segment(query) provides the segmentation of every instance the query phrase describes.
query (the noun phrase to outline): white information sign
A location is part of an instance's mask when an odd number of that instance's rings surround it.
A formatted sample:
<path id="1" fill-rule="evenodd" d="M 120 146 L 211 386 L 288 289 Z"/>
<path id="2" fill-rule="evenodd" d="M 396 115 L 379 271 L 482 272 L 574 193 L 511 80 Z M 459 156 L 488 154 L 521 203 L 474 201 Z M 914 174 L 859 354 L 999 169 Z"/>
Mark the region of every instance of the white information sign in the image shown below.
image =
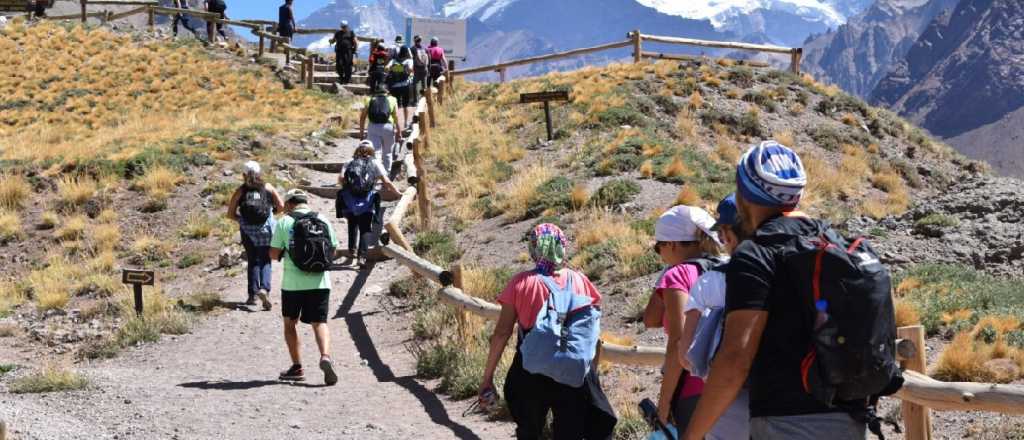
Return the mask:
<path id="1" fill-rule="evenodd" d="M 412 42 L 412 36 L 419 35 L 423 38 L 423 43 L 426 48 L 431 37 L 438 37 L 440 46 L 444 48 L 446 56 L 450 59 L 458 59 L 462 60 L 466 59 L 467 45 L 466 20 L 452 19 L 423 18 L 407 18 L 406 25 L 407 41 Z"/>

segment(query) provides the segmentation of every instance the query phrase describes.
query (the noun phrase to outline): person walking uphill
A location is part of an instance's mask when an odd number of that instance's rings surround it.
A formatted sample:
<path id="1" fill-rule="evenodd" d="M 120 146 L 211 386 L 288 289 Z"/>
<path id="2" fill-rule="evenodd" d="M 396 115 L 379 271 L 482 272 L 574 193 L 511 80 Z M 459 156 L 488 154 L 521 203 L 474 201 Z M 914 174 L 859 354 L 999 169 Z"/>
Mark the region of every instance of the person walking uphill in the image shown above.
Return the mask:
<path id="1" fill-rule="evenodd" d="M 271 245 L 270 255 L 275 260 L 281 260 L 283 255 L 282 311 L 285 340 L 292 363 L 291 367 L 280 374 L 278 379 L 290 381 L 303 381 L 305 377 L 300 355 L 300 346 L 297 330 L 298 322 L 309 324 L 313 329 L 320 356 L 319 366 L 324 374 L 326 385 L 334 385 L 338 379 L 330 354 L 330 339 L 327 324 L 331 282 L 327 270 L 335 257 L 338 242 L 330 222 L 322 215 L 312 211 L 308 205 L 308 196 L 303 190 L 293 189 L 285 194 L 285 210 L 287 215 L 283 216 L 275 227 Z"/>
<path id="2" fill-rule="evenodd" d="M 429 86 L 435 86 L 438 78 L 442 76 L 447 69 L 448 63 L 444 49 L 440 47 L 438 37 L 432 37 L 427 51 L 429 63 L 428 67 L 430 76 Z"/>
<path id="3" fill-rule="evenodd" d="M 172 26 L 172 30 L 175 37 L 178 35 L 179 23 L 183 25 L 188 30 L 198 39 L 200 35 L 197 29 L 190 21 L 190 17 L 185 14 L 179 13 L 174 15 Z M 190 9 L 188 0 L 174 0 L 173 6 L 179 9 Z"/>
<path id="4" fill-rule="evenodd" d="M 375 150 L 377 159 L 381 161 L 384 169 L 390 173 L 392 167 L 394 144 L 400 141 L 401 137 L 397 113 L 398 102 L 393 96 L 389 96 L 386 84 L 382 81 L 375 85 L 372 96 L 367 99 L 359 116 L 359 131 L 360 139 L 370 140 Z M 365 124 L 369 118 L 369 125 Z"/>
<path id="5" fill-rule="evenodd" d="M 712 231 L 715 221 L 711 215 L 701 208 L 689 206 L 675 206 L 660 216 L 655 225 L 655 241 L 654 250 L 668 267 L 658 280 L 644 313 L 644 323 L 647 328 L 663 327 L 668 337 L 666 355 L 658 401 L 658 416 L 662 423 L 680 428 L 686 426 L 703 388 L 703 381 L 686 370 L 683 360 L 684 352 L 680 346 L 684 328 L 684 310 L 689 298 L 690 291 L 701 274 L 720 263 L 721 251 L 716 232 Z"/>
<path id="6" fill-rule="evenodd" d="M 372 232 L 379 236 L 379 229 L 382 225 L 381 195 L 375 188 L 378 181 L 391 196 L 398 197 L 399 192 L 390 179 L 381 163 L 375 159 L 375 151 L 371 141 L 363 140 L 358 146 L 351 162 L 347 164 L 344 171 L 337 180 L 342 187 L 338 193 L 337 208 L 337 216 L 346 219 L 348 231 L 348 258 L 356 258 L 359 268 L 367 266 L 365 260 L 367 249 L 370 244 Z"/>
<path id="7" fill-rule="evenodd" d="M 490 406 L 497 398 L 493 381 L 495 370 L 517 323 L 519 327 L 515 357 L 506 377 L 504 388 L 505 399 L 516 426 L 516 437 L 521 440 L 539 439 L 545 426 L 548 412 L 553 414 L 553 436 L 554 440 L 611 439 L 617 419 L 601 387 L 594 360 L 600 331 L 600 312 L 601 296 L 584 274 L 565 268 L 567 257 L 567 241 L 560 228 L 551 224 L 540 224 L 529 234 L 529 252 L 536 265 L 535 269 L 517 274 L 496 300 L 501 304 L 500 316 L 490 339 L 490 347 L 478 398 L 482 407 Z"/>
<path id="8" fill-rule="evenodd" d="M 291 43 L 295 31 L 297 27 L 295 22 L 294 13 L 292 8 L 293 0 L 285 0 L 284 4 L 279 7 L 278 31 L 279 35 L 288 39 L 288 43 Z"/>
<path id="9" fill-rule="evenodd" d="M 220 19 L 227 19 L 226 12 L 227 6 L 225 0 L 206 0 L 206 8 L 207 12 L 218 14 Z M 223 29 L 223 23 L 217 23 L 207 22 L 208 29 L 215 25 L 216 30 L 219 35 L 226 40 L 227 36 Z M 210 41 L 210 43 L 214 43 L 216 41 Z"/>
<path id="10" fill-rule="evenodd" d="M 353 72 L 353 61 L 358 48 L 358 43 L 355 33 L 349 29 L 348 21 L 341 21 L 340 30 L 336 32 L 329 42 L 335 46 L 336 64 L 336 71 L 339 77 L 339 84 L 350 84 Z"/>
<path id="11" fill-rule="evenodd" d="M 411 124 L 410 109 L 412 95 L 414 63 L 411 57 L 411 52 L 408 47 L 402 46 L 399 50 L 396 58 L 392 59 L 387 66 L 387 78 L 386 82 L 391 95 L 397 100 L 398 107 L 401 117 L 399 121 L 399 127 L 404 130 L 410 128 Z"/>
<path id="12" fill-rule="evenodd" d="M 228 204 L 227 217 L 239 223 L 241 239 L 246 255 L 247 263 L 248 297 L 246 305 L 254 305 L 257 297 L 261 300 L 264 310 L 270 310 L 272 306 L 268 296 L 271 289 L 271 271 L 270 246 L 273 231 L 276 224 L 273 214 L 283 212 L 284 206 L 281 197 L 274 188 L 263 180 L 260 165 L 253 161 L 245 162 L 243 176 L 244 182 L 233 194 Z"/>
<path id="13" fill-rule="evenodd" d="M 864 440 L 867 428 L 881 436 L 880 421 L 872 410 L 878 396 L 894 393 L 902 384 L 902 377 L 895 359 L 895 323 L 889 274 L 869 245 L 861 239 L 850 241 L 840 236 L 825 223 L 796 212 L 808 177 L 797 153 L 771 140 L 748 149 L 737 166 L 737 204 L 742 234 L 749 237 L 736 248 L 726 271 L 726 317 L 722 343 L 711 367 L 704 393 L 682 439 L 701 440 L 735 399 L 747 379 L 750 387 L 750 435 L 756 440 L 797 439 Z"/>

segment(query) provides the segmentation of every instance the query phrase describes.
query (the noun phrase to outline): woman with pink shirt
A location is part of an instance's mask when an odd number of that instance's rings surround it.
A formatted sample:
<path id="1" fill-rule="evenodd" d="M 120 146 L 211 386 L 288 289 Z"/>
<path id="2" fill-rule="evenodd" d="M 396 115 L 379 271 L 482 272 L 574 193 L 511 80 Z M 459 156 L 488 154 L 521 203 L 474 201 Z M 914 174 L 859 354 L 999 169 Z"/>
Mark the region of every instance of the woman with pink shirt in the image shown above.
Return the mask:
<path id="1" fill-rule="evenodd" d="M 530 373 L 524 369 L 522 346 L 527 334 L 533 329 L 539 314 L 554 290 L 570 290 L 574 301 L 590 302 L 581 306 L 599 308 L 602 296 L 584 274 L 565 268 L 567 241 L 562 231 L 553 224 L 541 224 L 534 228 L 529 235 L 529 250 L 536 267 L 532 270 L 520 273 L 513 278 L 498 298 L 502 310 L 490 341 L 490 349 L 479 393 L 479 401 L 482 407 L 491 406 L 497 398 L 493 381 L 494 374 L 503 352 L 517 324 L 520 329 L 515 357 L 506 377 L 504 388 L 505 399 L 516 426 L 517 439 L 537 439 L 541 436 L 549 410 L 553 416 L 553 438 L 557 440 L 596 439 L 611 439 L 617 419 L 600 385 L 595 364 L 588 371 L 581 386 L 574 387 L 560 383 L 546 375 Z"/>
<path id="2" fill-rule="evenodd" d="M 660 389 L 658 403 L 658 416 L 662 423 L 673 425 L 681 430 L 687 425 L 703 388 L 703 380 L 688 373 L 684 353 L 680 350 L 679 342 L 683 335 L 684 309 L 689 299 L 689 292 L 703 272 L 718 263 L 715 258 L 722 254 L 716 233 L 712 231 L 715 221 L 709 213 L 700 208 L 688 206 L 675 206 L 661 216 L 655 224 L 655 250 L 668 267 L 659 279 L 644 313 L 644 325 L 649 328 L 663 327 L 668 337 L 662 383 Z"/>

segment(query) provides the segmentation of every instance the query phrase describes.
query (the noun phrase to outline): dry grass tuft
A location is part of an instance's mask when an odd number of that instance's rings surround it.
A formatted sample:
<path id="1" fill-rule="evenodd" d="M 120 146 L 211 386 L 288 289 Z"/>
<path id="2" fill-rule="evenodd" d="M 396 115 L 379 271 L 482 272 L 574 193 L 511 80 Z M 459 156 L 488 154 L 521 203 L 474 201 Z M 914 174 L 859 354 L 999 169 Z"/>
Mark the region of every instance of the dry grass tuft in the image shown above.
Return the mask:
<path id="1" fill-rule="evenodd" d="M 682 141 L 692 140 L 696 137 L 699 124 L 697 120 L 691 112 L 687 111 L 680 111 L 676 118 L 676 130 L 679 137 Z"/>
<path id="2" fill-rule="evenodd" d="M 689 185 L 684 185 L 677 196 L 675 201 L 675 205 L 700 206 L 704 202 L 696 189 Z"/>
<path id="3" fill-rule="evenodd" d="M 522 218 L 527 212 L 531 202 L 536 195 L 539 187 L 550 179 L 554 175 L 554 171 L 543 165 L 534 165 L 523 172 L 514 176 L 507 186 L 507 197 L 503 202 L 502 207 L 507 214 L 513 218 Z"/>
<path id="4" fill-rule="evenodd" d="M 130 260 L 135 264 L 142 264 L 162 261 L 170 257 L 171 245 L 167 242 L 151 236 L 141 236 L 135 240 L 131 246 L 130 251 Z"/>
<path id="5" fill-rule="evenodd" d="M 585 206 L 589 202 L 590 198 L 590 194 L 585 184 L 581 183 L 577 183 L 573 188 L 570 197 L 571 202 L 574 209 L 579 209 Z"/>
<path id="6" fill-rule="evenodd" d="M 46 267 L 32 271 L 25 280 L 25 286 L 36 304 L 37 308 L 41 311 L 64 308 L 70 300 L 74 286 L 68 281 L 81 279 L 82 273 L 81 268 L 74 266 L 66 259 L 55 257 L 49 260 Z"/>
<path id="7" fill-rule="evenodd" d="M 705 102 L 702 96 L 699 91 L 695 90 L 690 96 L 688 100 L 688 106 L 691 111 L 695 111 L 699 110 L 705 106 Z"/>
<path id="8" fill-rule="evenodd" d="M 73 215 L 75 216 L 68 217 L 56 231 L 55 236 L 58 240 L 65 241 L 77 241 L 84 237 L 86 229 L 88 226 L 88 219 L 83 215 Z"/>
<path id="9" fill-rule="evenodd" d="M 654 175 L 654 168 L 652 160 L 645 160 L 641 165 L 639 170 L 642 176 L 646 178 L 652 178 Z"/>
<path id="10" fill-rule="evenodd" d="M 886 192 L 887 193 L 900 190 L 903 185 L 903 178 L 896 172 L 891 170 L 872 175 L 871 182 L 874 187 Z"/>
<path id="11" fill-rule="evenodd" d="M 841 122 L 846 125 L 852 127 L 859 127 L 860 123 L 859 119 L 851 113 L 844 113 L 841 118 Z"/>
<path id="12" fill-rule="evenodd" d="M 920 311 L 915 305 L 905 300 L 897 299 L 895 302 L 895 314 L 897 327 L 916 325 L 921 323 Z"/>
<path id="13" fill-rule="evenodd" d="M 694 171 L 686 165 L 680 157 L 675 157 L 671 163 L 663 169 L 663 176 L 667 178 L 672 178 L 689 177 L 694 175 Z"/>
<path id="14" fill-rule="evenodd" d="M 0 244 L 20 239 L 25 235 L 20 217 L 17 213 L 0 211 Z"/>
<path id="15" fill-rule="evenodd" d="M 18 288 L 13 282 L 0 281 L 0 314 L 6 313 L 15 307 L 24 303 L 27 299 L 23 289 Z"/>
<path id="16" fill-rule="evenodd" d="M 796 148 L 796 141 L 794 133 L 790 130 L 786 130 L 776 135 L 775 138 L 776 142 L 791 148 Z"/>
<path id="17" fill-rule="evenodd" d="M 146 174 L 136 180 L 133 187 L 144 192 L 151 200 L 162 200 L 166 199 L 176 186 L 184 180 L 183 176 L 177 172 L 166 167 L 158 166 L 146 172 Z"/>
<path id="18" fill-rule="evenodd" d="M 61 215 L 56 212 L 52 211 L 46 211 L 41 214 L 40 221 L 39 226 L 38 224 L 39 229 L 49 230 L 54 228 L 60 224 Z"/>
<path id="19" fill-rule="evenodd" d="M 115 223 L 105 223 L 92 226 L 90 240 L 94 249 L 101 252 L 109 252 L 115 250 L 120 243 L 121 235 L 119 226 Z"/>
<path id="20" fill-rule="evenodd" d="M 58 183 L 58 195 L 59 206 L 62 210 L 69 211 L 76 209 L 95 197 L 97 190 L 97 183 L 93 180 L 89 178 L 79 178 L 68 176 L 63 176 Z"/>
<path id="21" fill-rule="evenodd" d="M 80 374 L 65 368 L 60 368 L 50 365 L 41 370 L 18 378 L 11 382 L 9 386 L 9 391 L 16 394 L 33 393 L 42 393 L 72 391 L 82 390 L 88 387 L 89 383 L 88 379 Z"/>
<path id="22" fill-rule="evenodd" d="M 32 188 L 23 176 L 15 174 L 0 173 L 0 209 L 15 210 L 22 208 L 24 201 L 32 194 Z"/>

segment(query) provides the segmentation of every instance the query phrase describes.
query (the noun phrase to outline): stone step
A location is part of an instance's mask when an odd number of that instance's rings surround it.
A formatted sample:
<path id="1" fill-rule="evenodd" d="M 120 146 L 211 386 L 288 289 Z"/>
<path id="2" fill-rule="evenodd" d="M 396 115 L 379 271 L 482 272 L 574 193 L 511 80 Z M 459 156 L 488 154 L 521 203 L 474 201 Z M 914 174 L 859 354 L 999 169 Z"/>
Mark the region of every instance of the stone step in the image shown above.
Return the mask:
<path id="1" fill-rule="evenodd" d="M 319 172 L 332 173 L 340 173 L 344 168 L 347 162 L 319 162 L 298 161 L 294 162 L 288 162 L 289 165 L 302 167 Z"/>
<path id="2" fill-rule="evenodd" d="M 355 83 L 345 84 L 344 86 L 348 91 L 356 95 L 369 95 L 370 91 L 369 86 L 363 84 Z"/>

